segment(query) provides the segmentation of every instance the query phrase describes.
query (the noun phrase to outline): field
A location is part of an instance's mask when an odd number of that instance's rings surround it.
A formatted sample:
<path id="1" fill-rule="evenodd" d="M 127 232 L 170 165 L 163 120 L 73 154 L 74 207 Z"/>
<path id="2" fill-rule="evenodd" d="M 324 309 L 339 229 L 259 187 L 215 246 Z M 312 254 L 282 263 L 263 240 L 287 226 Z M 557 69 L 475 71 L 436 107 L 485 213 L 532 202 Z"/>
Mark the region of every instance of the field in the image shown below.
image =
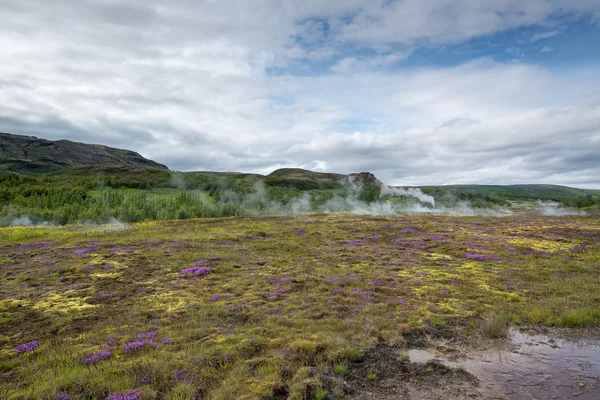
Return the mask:
<path id="1" fill-rule="evenodd" d="M 505 323 L 581 328 L 600 325 L 600 216 L 554 218 L 537 216 L 493 218 L 428 215 L 379 217 L 344 215 L 314 215 L 290 217 L 255 217 L 153 222 L 113 226 L 13 227 L 0 229 L 0 398 L 5 399 L 304 399 L 341 398 L 344 388 L 336 378 L 357 371 L 356 363 L 385 348 L 405 348 L 413 336 L 433 330 L 459 332 L 463 336 L 502 335 Z M 364 371 L 365 381 L 377 382 L 376 372 Z"/>

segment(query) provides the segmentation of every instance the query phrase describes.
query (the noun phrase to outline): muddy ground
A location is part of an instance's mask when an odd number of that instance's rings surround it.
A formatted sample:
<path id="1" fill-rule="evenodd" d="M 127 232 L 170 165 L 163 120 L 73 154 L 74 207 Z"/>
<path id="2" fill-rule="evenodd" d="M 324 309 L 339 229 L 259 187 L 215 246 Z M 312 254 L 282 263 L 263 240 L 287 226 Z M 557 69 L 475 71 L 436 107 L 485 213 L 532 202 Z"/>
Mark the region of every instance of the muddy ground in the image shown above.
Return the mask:
<path id="1" fill-rule="evenodd" d="M 342 377 L 334 375 L 322 378 L 329 392 L 328 398 L 338 398 L 343 392 L 343 399 L 397 399 L 502 399 L 511 400 L 534 399 L 562 399 L 595 400 L 600 399 L 600 328 L 582 330 L 538 328 L 530 326 L 510 330 L 506 339 L 467 338 L 455 330 L 435 329 L 408 335 L 405 347 L 377 347 L 360 361 L 352 364 L 347 374 Z"/>

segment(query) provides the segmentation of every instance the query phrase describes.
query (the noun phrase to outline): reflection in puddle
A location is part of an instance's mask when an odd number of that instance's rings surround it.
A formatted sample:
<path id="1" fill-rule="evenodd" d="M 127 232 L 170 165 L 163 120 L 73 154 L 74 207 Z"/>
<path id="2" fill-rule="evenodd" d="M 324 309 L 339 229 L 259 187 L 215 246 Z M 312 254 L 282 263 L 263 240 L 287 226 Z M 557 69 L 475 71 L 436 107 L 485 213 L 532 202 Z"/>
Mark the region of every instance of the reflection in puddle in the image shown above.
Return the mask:
<path id="1" fill-rule="evenodd" d="M 437 357 L 425 350 L 408 350 L 410 362 L 425 362 L 436 359 L 451 367 L 461 367 L 481 380 L 480 392 L 487 398 L 516 400 L 527 399 L 563 399 L 574 398 L 582 400 L 600 400 L 600 340 L 572 341 L 552 338 L 542 335 L 530 335 L 512 330 L 510 338 L 515 347 L 512 351 L 493 350 L 471 355 L 459 362 L 453 362 Z"/>

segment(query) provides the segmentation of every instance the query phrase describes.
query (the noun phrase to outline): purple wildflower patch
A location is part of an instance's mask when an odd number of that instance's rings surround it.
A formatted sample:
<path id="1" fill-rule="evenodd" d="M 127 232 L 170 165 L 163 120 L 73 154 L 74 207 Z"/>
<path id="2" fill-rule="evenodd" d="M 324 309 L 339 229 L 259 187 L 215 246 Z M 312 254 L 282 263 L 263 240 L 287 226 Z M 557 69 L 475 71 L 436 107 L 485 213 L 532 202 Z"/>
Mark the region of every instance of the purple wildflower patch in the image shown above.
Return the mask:
<path id="1" fill-rule="evenodd" d="M 373 302 L 373 298 L 372 293 L 364 291 L 360 289 L 356 289 L 352 292 L 355 294 L 358 294 L 364 298 L 362 299 L 366 302 Z"/>
<path id="2" fill-rule="evenodd" d="M 467 252 L 464 256 L 468 259 L 471 259 L 487 261 L 500 261 L 503 259 L 494 255 L 487 254 L 483 254 L 471 252 Z"/>
<path id="3" fill-rule="evenodd" d="M 237 242 L 233 240 L 227 239 L 225 240 L 219 240 L 215 242 L 216 244 L 227 245 L 233 245 L 237 244 Z"/>
<path id="4" fill-rule="evenodd" d="M 105 343 L 110 346 L 116 345 L 118 342 L 119 341 L 117 337 L 113 336 L 108 336 L 110 337 L 106 338 Z"/>
<path id="5" fill-rule="evenodd" d="M 266 292 L 267 295 L 271 297 L 274 297 L 284 293 L 288 291 L 290 289 L 285 288 L 281 288 L 270 292 Z"/>
<path id="6" fill-rule="evenodd" d="M 19 251 L 27 251 L 32 250 L 37 248 L 41 248 L 43 249 L 51 247 L 52 244 L 49 242 L 35 242 L 33 243 L 29 243 L 18 245 L 16 249 Z"/>
<path id="7" fill-rule="evenodd" d="M 155 330 L 145 333 L 141 333 L 137 334 L 137 338 L 140 339 L 144 339 L 149 338 L 147 339 L 152 339 L 157 336 L 157 331 Z"/>
<path id="8" fill-rule="evenodd" d="M 106 399 L 107 400 L 140 400 L 141 398 L 141 391 L 140 389 L 136 389 L 128 392 L 114 392 L 110 393 Z"/>
<path id="9" fill-rule="evenodd" d="M 60 392 L 56 394 L 56 396 L 52 399 L 55 400 L 72 400 L 72 399 L 68 393 L 64 392 Z"/>
<path id="10" fill-rule="evenodd" d="M 402 233 L 409 233 L 416 232 L 417 230 L 417 228 L 408 226 L 399 231 Z"/>
<path id="11" fill-rule="evenodd" d="M 203 275 L 207 275 L 211 272 L 211 268 L 207 266 L 202 266 L 204 267 L 195 267 L 185 268 L 180 271 L 181 274 Z"/>
<path id="12" fill-rule="evenodd" d="M 131 352 L 139 350 L 143 347 L 145 343 L 142 341 L 133 341 L 127 343 L 123 346 L 123 350 L 126 352 Z"/>
<path id="13" fill-rule="evenodd" d="M 41 343 L 40 341 L 36 340 L 35 340 L 20 345 L 15 348 L 15 353 L 19 354 L 24 353 L 29 353 L 34 351 L 38 349 Z"/>
<path id="14" fill-rule="evenodd" d="M 95 353 L 91 356 L 84 358 L 84 363 L 88 364 L 92 364 L 97 362 L 108 358 L 112 355 L 112 351 L 103 351 Z"/>
<path id="15" fill-rule="evenodd" d="M 166 345 L 174 343 L 167 337 L 163 337 L 165 338 L 161 339 L 161 344 Z"/>

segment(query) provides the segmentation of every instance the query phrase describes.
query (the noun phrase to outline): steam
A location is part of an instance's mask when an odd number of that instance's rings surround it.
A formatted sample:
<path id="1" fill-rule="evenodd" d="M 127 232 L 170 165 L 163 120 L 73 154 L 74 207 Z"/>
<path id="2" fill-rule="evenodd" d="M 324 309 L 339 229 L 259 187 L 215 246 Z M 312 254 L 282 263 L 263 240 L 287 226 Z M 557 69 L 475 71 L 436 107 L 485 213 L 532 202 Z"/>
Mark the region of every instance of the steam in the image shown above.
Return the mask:
<path id="1" fill-rule="evenodd" d="M 416 199 L 423 203 L 427 203 L 435 207 L 435 199 L 433 196 L 425 194 L 418 188 L 410 188 L 406 189 L 397 187 L 388 186 L 384 185 L 382 188 L 382 195 L 388 195 L 394 197 L 411 197 Z"/>
<path id="2" fill-rule="evenodd" d="M 33 220 L 26 216 L 21 216 L 19 217 L 13 218 L 11 222 L 5 225 L 16 227 L 19 226 L 52 226 L 53 224 L 47 221 L 43 221 L 37 222 Z"/>
<path id="3" fill-rule="evenodd" d="M 560 203 L 549 201 L 544 201 L 538 200 L 537 202 L 538 206 L 537 210 L 544 215 L 549 216 L 583 216 L 588 214 L 586 212 L 573 209 L 564 208 L 560 207 Z"/>
<path id="4" fill-rule="evenodd" d="M 186 188 L 184 177 L 183 173 L 179 172 L 172 172 L 171 175 L 171 185 L 176 188 L 180 190 L 185 190 Z"/>

